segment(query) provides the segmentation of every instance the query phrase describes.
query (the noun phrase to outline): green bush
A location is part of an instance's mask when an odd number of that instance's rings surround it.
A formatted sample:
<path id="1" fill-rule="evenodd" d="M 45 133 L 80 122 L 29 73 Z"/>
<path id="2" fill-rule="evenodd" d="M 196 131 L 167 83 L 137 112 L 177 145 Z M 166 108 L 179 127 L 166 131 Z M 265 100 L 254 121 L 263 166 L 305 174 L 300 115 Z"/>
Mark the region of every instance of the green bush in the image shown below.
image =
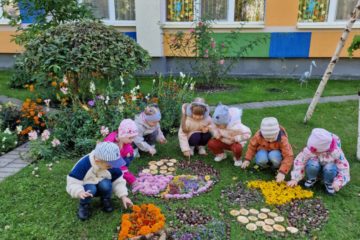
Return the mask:
<path id="1" fill-rule="evenodd" d="M 8 128 L 12 131 L 14 131 L 16 128 L 17 122 L 20 118 L 20 111 L 18 106 L 10 102 L 0 105 L 0 130 L 2 130 L 6 128 Z"/>
<path id="2" fill-rule="evenodd" d="M 94 80 L 106 81 L 124 76 L 128 77 L 136 71 L 145 69 L 148 66 L 150 58 L 147 52 L 143 49 L 134 41 L 130 38 L 119 32 L 115 28 L 106 26 L 102 23 L 91 21 L 83 21 L 79 22 L 72 22 L 49 28 L 27 43 L 25 47 L 26 49 L 21 59 L 21 63 L 24 67 L 24 72 L 33 75 L 32 79 L 36 81 L 41 87 L 52 89 L 49 84 L 54 82 L 60 83 L 65 75 L 71 92 L 77 99 L 80 93 L 81 98 L 85 99 L 88 95 L 89 81 Z"/>
<path id="3" fill-rule="evenodd" d="M 1 130 L 0 135 L 0 156 L 15 148 L 16 147 L 18 143 L 16 134 L 12 132 L 7 128 L 6 130 L 2 132 Z"/>
<path id="4" fill-rule="evenodd" d="M 352 43 L 348 49 L 349 56 L 351 57 L 353 56 L 353 52 L 359 49 L 360 49 L 360 35 L 356 35 L 356 37 L 355 35 Z"/>

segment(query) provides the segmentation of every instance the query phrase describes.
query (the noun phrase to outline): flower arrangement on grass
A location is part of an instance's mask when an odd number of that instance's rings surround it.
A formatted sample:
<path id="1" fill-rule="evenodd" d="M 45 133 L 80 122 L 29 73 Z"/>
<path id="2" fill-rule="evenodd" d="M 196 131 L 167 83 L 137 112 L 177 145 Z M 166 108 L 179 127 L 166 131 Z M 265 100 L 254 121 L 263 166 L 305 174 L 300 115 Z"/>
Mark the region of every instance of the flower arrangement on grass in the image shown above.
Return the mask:
<path id="1" fill-rule="evenodd" d="M 275 181 L 265 181 L 258 180 L 254 181 L 251 181 L 246 185 L 250 188 L 260 189 L 265 198 L 266 203 L 272 205 L 282 205 L 292 201 L 296 199 L 304 199 L 313 197 L 313 192 L 308 190 L 303 190 L 300 186 L 294 187 L 288 187 L 285 182 L 279 183 Z"/>
<path id="2" fill-rule="evenodd" d="M 143 204 L 139 206 L 134 205 L 132 209 L 133 212 L 129 214 L 123 214 L 121 220 L 121 228 L 117 238 L 120 240 L 124 240 L 147 235 L 158 232 L 164 228 L 166 219 L 162 213 L 160 208 L 153 204 Z"/>
<path id="3" fill-rule="evenodd" d="M 168 176 L 158 175 L 153 175 L 149 173 L 140 173 L 139 176 L 133 186 L 132 191 L 134 193 L 138 192 L 144 195 L 149 195 L 151 196 L 158 195 L 160 192 L 165 190 L 168 184 L 173 178 L 173 176 L 169 175 Z"/>
<path id="4" fill-rule="evenodd" d="M 174 176 L 173 180 L 168 184 L 168 185 L 165 191 L 160 195 L 166 199 L 186 199 L 191 198 L 202 193 L 206 192 L 213 186 L 214 182 L 209 175 L 204 176 L 184 175 Z"/>

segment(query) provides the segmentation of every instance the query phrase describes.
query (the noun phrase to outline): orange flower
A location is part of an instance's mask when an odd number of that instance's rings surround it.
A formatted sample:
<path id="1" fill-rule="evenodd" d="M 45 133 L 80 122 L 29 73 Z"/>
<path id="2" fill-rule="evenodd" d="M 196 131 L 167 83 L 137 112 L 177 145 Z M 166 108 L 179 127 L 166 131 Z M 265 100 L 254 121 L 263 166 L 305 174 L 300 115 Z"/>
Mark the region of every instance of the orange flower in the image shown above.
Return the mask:
<path id="1" fill-rule="evenodd" d="M 32 92 L 34 91 L 34 85 L 32 83 L 29 87 L 29 91 Z"/>
<path id="2" fill-rule="evenodd" d="M 37 98 L 36 101 L 36 102 L 40 104 L 42 101 L 42 99 L 41 98 Z"/>
<path id="3" fill-rule="evenodd" d="M 51 84 L 51 86 L 56 87 L 57 86 L 57 82 L 56 81 L 52 81 Z"/>

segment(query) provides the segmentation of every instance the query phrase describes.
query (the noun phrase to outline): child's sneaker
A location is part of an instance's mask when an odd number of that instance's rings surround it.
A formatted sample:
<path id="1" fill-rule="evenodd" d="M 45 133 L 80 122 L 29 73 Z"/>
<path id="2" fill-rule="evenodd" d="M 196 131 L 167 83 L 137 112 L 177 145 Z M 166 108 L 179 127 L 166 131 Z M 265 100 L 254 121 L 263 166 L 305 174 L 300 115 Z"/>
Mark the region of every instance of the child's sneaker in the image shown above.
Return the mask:
<path id="1" fill-rule="evenodd" d="M 90 215 L 90 204 L 86 203 L 88 204 L 81 204 L 80 202 L 77 214 L 78 218 L 83 221 L 89 219 Z"/>
<path id="2" fill-rule="evenodd" d="M 134 158 L 140 158 L 140 155 L 139 150 L 140 149 L 136 148 L 135 147 L 134 151 L 133 155 L 134 153 Z"/>
<path id="3" fill-rule="evenodd" d="M 227 157 L 226 153 L 224 153 L 216 155 L 216 158 L 215 156 L 214 161 L 219 162 L 227 158 Z"/>
<path id="4" fill-rule="evenodd" d="M 103 208 L 101 209 L 105 212 L 109 212 L 108 213 L 113 211 L 114 209 L 111 202 L 111 199 L 105 198 L 106 199 L 102 199 L 102 204 Z"/>
<path id="5" fill-rule="evenodd" d="M 234 166 L 238 167 L 242 166 L 242 162 L 243 164 L 241 157 L 240 159 L 236 159 L 235 157 L 233 158 L 234 162 Z"/>
<path id="6" fill-rule="evenodd" d="M 207 153 L 205 149 L 205 146 L 200 146 L 199 145 L 198 150 L 199 155 L 207 155 Z"/>
<path id="7" fill-rule="evenodd" d="M 332 185 L 333 184 L 329 184 L 325 183 L 326 190 L 328 194 L 332 195 L 335 194 L 335 191 Z"/>
<path id="8" fill-rule="evenodd" d="M 190 147 L 190 155 L 193 156 L 194 154 L 195 147 L 191 146 Z"/>
<path id="9" fill-rule="evenodd" d="M 318 179 L 311 179 L 307 180 L 304 184 L 304 185 L 306 188 L 310 188 L 313 187 L 317 180 Z"/>

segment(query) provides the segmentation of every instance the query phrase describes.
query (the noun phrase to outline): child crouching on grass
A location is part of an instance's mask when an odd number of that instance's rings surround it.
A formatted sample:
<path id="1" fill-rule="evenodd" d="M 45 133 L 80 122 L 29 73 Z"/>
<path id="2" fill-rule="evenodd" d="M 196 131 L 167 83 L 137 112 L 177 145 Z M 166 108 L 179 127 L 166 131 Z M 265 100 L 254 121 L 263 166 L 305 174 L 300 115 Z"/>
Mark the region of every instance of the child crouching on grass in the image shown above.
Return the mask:
<path id="1" fill-rule="evenodd" d="M 319 128 L 315 128 L 308 139 L 307 146 L 297 156 L 294 162 L 294 167 L 291 173 L 292 180 L 288 182 L 288 186 L 296 186 L 300 180 L 302 180 L 306 174 L 306 181 L 304 186 L 308 188 L 313 187 L 317 181 L 321 171 L 327 193 L 332 194 L 338 191 L 350 181 L 350 177 L 349 164 L 341 148 L 341 142 L 339 137 L 332 133 L 331 133 L 324 129 Z"/>
<path id="2" fill-rule="evenodd" d="M 124 119 L 120 124 L 118 130 L 111 133 L 104 139 L 104 142 L 112 142 L 117 144 L 120 150 L 120 156 L 126 161 L 126 165 L 121 167 L 123 174 L 124 179 L 131 185 L 136 181 L 136 177 L 128 170 L 129 164 L 133 161 L 134 157 L 134 151 L 132 145 L 131 145 L 134 139 L 138 134 L 138 130 L 136 125 L 134 121 L 130 119 Z"/>
<path id="3" fill-rule="evenodd" d="M 237 108 L 230 108 L 224 105 L 219 104 L 216 108 L 212 118 L 213 124 L 211 128 L 211 132 L 213 133 L 213 138 L 208 143 L 208 147 L 211 152 L 215 155 L 215 161 L 219 162 L 227 158 L 227 156 L 224 150 L 230 150 L 233 154 L 234 166 L 240 167 L 242 164 L 242 151 L 244 146 L 251 136 L 251 130 L 246 126 L 241 123 L 242 110 Z"/>
<path id="4" fill-rule="evenodd" d="M 90 203 L 93 197 L 101 197 L 102 207 L 103 212 L 112 212 L 113 209 L 111 201 L 112 193 L 113 191 L 119 199 L 121 199 L 124 206 L 126 208 L 132 205 L 131 200 L 127 197 L 128 193 L 126 186 L 126 181 L 123 179 L 120 167 L 126 164 L 124 160 L 120 157 L 118 145 L 108 142 L 104 142 L 97 144 L 96 148 L 89 154 L 80 159 L 75 165 L 70 173 L 67 177 L 67 182 L 66 191 L 74 198 L 79 198 L 80 202 L 77 214 L 78 218 L 82 220 L 87 220 L 90 216 Z"/>
<path id="5" fill-rule="evenodd" d="M 178 133 L 179 142 L 181 150 L 186 158 L 194 155 L 195 148 L 198 148 L 199 155 L 207 155 L 205 148 L 207 144 L 211 137 L 211 133 L 209 131 L 211 124 L 211 118 L 209 115 L 209 107 L 202 98 L 196 98 L 193 102 L 189 104 L 185 103 L 182 107 L 182 115 L 181 124 Z"/>

